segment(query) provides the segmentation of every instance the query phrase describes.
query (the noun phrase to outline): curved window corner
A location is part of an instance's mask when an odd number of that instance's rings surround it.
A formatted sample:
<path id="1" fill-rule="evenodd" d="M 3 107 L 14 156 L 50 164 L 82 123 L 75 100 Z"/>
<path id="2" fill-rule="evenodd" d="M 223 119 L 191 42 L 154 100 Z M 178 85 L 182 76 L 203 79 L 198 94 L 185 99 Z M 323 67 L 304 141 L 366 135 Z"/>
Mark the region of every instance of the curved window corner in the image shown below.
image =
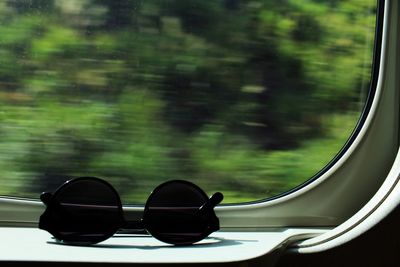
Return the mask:
<path id="1" fill-rule="evenodd" d="M 221 216 L 226 219 L 226 225 L 232 228 L 243 223 L 255 227 L 292 226 L 322 226 L 333 227 L 339 225 L 359 211 L 376 193 L 388 177 L 389 172 L 393 166 L 399 144 L 399 100 L 398 96 L 399 84 L 397 75 L 398 67 L 397 34 L 398 16 L 396 8 L 389 8 L 398 4 L 391 1 L 380 1 L 381 13 L 382 45 L 377 47 L 381 50 L 376 52 L 380 59 L 379 70 L 379 77 L 376 82 L 376 93 L 369 112 L 361 129 L 349 147 L 331 167 L 317 179 L 303 187 L 291 193 L 264 203 L 259 203 L 248 205 L 225 207 L 220 208 Z M 236 215 L 241 213 L 243 217 Z"/>
<path id="2" fill-rule="evenodd" d="M 399 38 L 399 5 L 397 1 L 385 1 L 385 37 L 383 42 L 384 46 L 382 51 L 385 51 L 383 73 L 381 74 L 383 86 L 386 94 L 393 98 L 387 105 L 395 106 L 394 115 L 388 119 L 391 123 L 389 138 L 390 138 L 392 143 L 391 148 L 387 146 L 388 151 L 387 158 L 383 159 L 390 168 L 386 176 L 384 171 L 378 180 L 383 182 L 376 183 L 380 188 L 372 192 L 371 196 L 367 199 L 360 208 L 356 210 L 348 216 L 344 222 L 333 229 L 320 236 L 301 242 L 293 247 L 292 251 L 298 253 L 316 253 L 332 249 L 349 242 L 354 239 L 362 235 L 371 232 L 371 229 L 384 219 L 397 208 L 400 202 L 399 195 L 399 181 L 400 177 L 399 162 L 399 112 L 398 114 L 400 82 L 397 74 L 399 70 L 399 51 L 397 45 Z M 373 160 L 377 160 L 376 155 L 369 158 L 368 164 Z M 385 249 L 385 244 L 381 246 Z"/>

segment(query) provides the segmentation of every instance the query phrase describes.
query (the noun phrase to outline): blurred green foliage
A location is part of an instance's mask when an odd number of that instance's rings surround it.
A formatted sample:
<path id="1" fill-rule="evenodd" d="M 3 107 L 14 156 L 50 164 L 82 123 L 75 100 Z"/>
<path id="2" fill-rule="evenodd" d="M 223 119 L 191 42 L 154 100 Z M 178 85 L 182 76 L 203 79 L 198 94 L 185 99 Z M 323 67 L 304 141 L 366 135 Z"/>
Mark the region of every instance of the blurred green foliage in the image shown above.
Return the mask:
<path id="1" fill-rule="evenodd" d="M 370 83 L 376 8 L 376 1 L 350 0 L 343 1 L 257 0 L 151 0 L 9 0 L 0 2 L 0 194 L 35 198 L 43 190 L 53 189 L 70 176 L 100 176 L 111 182 L 121 194 L 124 203 L 143 203 L 152 188 L 166 179 L 185 179 L 193 181 L 210 193 L 217 190 L 225 193 L 225 203 L 234 203 L 271 197 L 300 185 L 324 167 L 338 152 L 352 132 L 362 109 Z"/>

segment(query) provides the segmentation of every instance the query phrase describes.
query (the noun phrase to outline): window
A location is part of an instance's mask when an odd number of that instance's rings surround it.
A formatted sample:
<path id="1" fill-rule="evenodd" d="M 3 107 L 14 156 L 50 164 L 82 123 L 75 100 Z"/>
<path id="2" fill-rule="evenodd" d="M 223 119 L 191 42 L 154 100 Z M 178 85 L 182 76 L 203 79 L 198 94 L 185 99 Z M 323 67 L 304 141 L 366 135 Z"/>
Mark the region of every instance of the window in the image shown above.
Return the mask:
<path id="1" fill-rule="evenodd" d="M 248 1 L 242 0 L 190 1 L 116 1 L 93 0 L 77 1 L 63 0 L 6 1 L 1 4 L 1 56 L 0 77 L 1 127 L 0 131 L 2 195 L 36 198 L 41 191 L 53 189 L 72 176 L 100 176 L 111 182 L 121 194 L 124 203 L 141 204 L 157 184 L 168 179 L 186 179 L 194 181 L 209 192 L 224 191 L 226 203 L 249 202 L 279 195 L 299 186 L 318 173 L 335 158 L 354 130 L 365 106 L 370 85 L 376 11 L 376 1 Z"/>
<path id="2" fill-rule="evenodd" d="M 173 137 L 176 142 L 182 142 L 182 147 L 188 147 L 203 138 L 208 138 L 209 135 L 197 136 L 194 129 L 183 129 L 179 128 L 179 119 L 187 119 L 184 115 L 188 116 L 195 113 L 185 112 L 193 108 L 200 108 L 205 102 L 183 102 L 191 105 L 175 106 L 169 106 L 168 112 L 174 112 L 183 115 L 176 120 L 174 116 L 169 117 L 163 114 L 162 119 L 149 119 L 148 114 L 159 114 L 158 109 L 167 107 L 163 99 L 175 99 L 182 95 L 200 100 L 203 95 L 185 95 L 186 91 L 182 88 L 206 88 L 213 83 L 221 87 L 224 83 L 217 83 L 218 78 L 226 78 L 226 74 L 231 78 L 223 80 L 230 85 L 241 81 L 239 89 L 240 101 L 253 101 L 258 96 L 271 91 L 271 87 L 259 85 L 268 80 L 260 79 L 261 75 L 253 65 L 246 65 L 246 69 L 254 67 L 253 72 L 244 72 L 242 76 L 231 75 L 236 69 L 232 67 L 229 71 L 219 73 L 221 64 L 227 64 L 235 67 L 241 64 L 237 57 L 219 57 L 219 47 L 224 51 L 223 56 L 230 55 L 231 49 L 243 49 L 236 38 L 220 44 L 211 42 L 219 38 L 229 38 L 230 31 L 224 30 L 213 36 L 205 36 L 210 32 L 205 30 L 206 24 L 200 23 L 197 16 L 204 15 L 212 17 L 213 13 L 206 12 L 192 13 L 186 17 L 187 21 L 176 18 L 185 14 L 182 10 L 197 10 L 204 11 L 208 5 L 223 4 L 219 10 L 223 10 L 227 12 L 241 12 L 244 6 L 253 12 L 257 12 L 263 9 L 259 1 L 241 1 L 216 1 L 211 4 L 191 1 L 185 2 L 180 12 L 172 10 L 170 4 L 163 6 L 167 15 L 158 20 L 157 16 L 162 9 L 156 8 L 157 4 L 166 4 L 165 0 L 148 4 L 135 6 L 134 10 L 139 10 L 141 15 L 131 22 L 135 25 L 134 30 L 137 34 L 130 35 L 123 31 L 119 32 L 114 26 L 110 27 L 105 25 L 117 25 L 122 29 L 128 27 L 124 23 L 126 17 L 120 15 L 116 21 L 109 20 L 106 1 L 81 1 L 67 5 L 59 1 L 49 2 L 33 1 L 27 6 L 23 6 L 23 2 L 10 1 L 2 4 L 2 13 L 10 15 L 2 17 L 6 26 L 0 30 L 12 32 L 3 39 L 3 53 L 16 56 L 15 60 L 10 60 L 8 65 L 3 65 L 2 70 L 16 68 L 9 72 L 9 81 L 6 85 L 16 87 L 2 93 L 3 102 L 1 107 L 11 107 L 12 112 L 3 110 L 1 126 L 4 140 L 0 139 L 2 151 L 12 152 L 15 157 L 4 156 L 1 169 L 6 171 L 2 183 L 3 194 L 17 196 L 28 196 L 36 197 L 34 190 L 21 190 L 28 187 L 31 180 L 25 180 L 28 171 L 15 172 L 11 163 L 52 162 L 58 163 L 41 166 L 65 166 L 64 172 L 48 172 L 54 181 L 58 179 L 63 180 L 66 174 L 71 175 L 78 175 L 82 173 L 68 173 L 70 168 L 86 171 L 91 170 L 97 170 L 94 165 L 82 166 L 67 164 L 59 164 L 60 160 L 65 163 L 77 156 L 84 156 L 84 153 L 74 153 L 74 149 L 83 148 L 88 148 L 97 155 L 108 153 L 95 146 L 90 142 L 81 143 L 82 139 L 77 138 L 100 128 L 109 134 L 115 133 L 113 127 L 105 127 L 104 121 L 113 121 L 112 126 L 116 127 L 121 125 L 122 120 L 115 120 L 119 118 L 129 121 L 131 116 L 119 117 L 112 116 L 119 106 L 128 110 L 132 107 L 132 103 L 140 102 L 141 108 L 147 108 L 148 113 L 136 111 L 140 116 L 133 121 L 141 126 L 135 129 L 131 134 L 142 134 L 150 144 L 144 148 L 152 148 L 152 144 L 165 141 L 168 135 L 159 136 L 145 135 L 141 131 L 154 122 L 152 130 L 179 129 L 178 135 Z M 276 12 L 276 16 L 284 14 L 291 14 L 280 24 L 272 25 L 277 29 L 252 27 L 251 29 L 261 31 L 271 31 L 271 36 L 275 37 L 273 33 L 289 34 L 290 38 L 282 39 L 273 39 L 271 43 L 283 41 L 278 45 L 263 49 L 275 49 L 271 56 L 277 56 L 291 48 L 296 46 L 297 56 L 290 57 L 284 53 L 279 59 L 285 59 L 284 63 L 291 63 L 295 62 L 302 75 L 307 74 L 307 68 L 314 68 L 315 72 L 322 74 L 326 70 L 321 66 L 304 64 L 302 56 L 308 55 L 313 48 L 317 49 L 318 45 L 314 35 L 302 35 L 296 30 L 296 25 L 309 25 L 309 20 L 321 20 L 332 19 L 331 23 L 319 28 L 314 23 L 312 27 L 303 26 L 316 32 L 321 29 L 326 35 L 326 27 L 338 27 L 337 31 L 351 35 L 352 29 L 341 28 L 335 15 L 349 19 L 354 30 L 355 41 L 352 45 L 365 44 L 358 47 L 356 54 L 346 54 L 353 49 L 350 45 L 350 50 L 342 49 L 346 42 L 335 43 L 340 47 L 333 48 L 324 43 L 321 51 L 329 51 L 337 53 L 338 62 L 356 61 L 361 64 L 355 64 L 358 75 L 356 85 L 349 95 L 343 96 L 350 102 L 343 102 L 335 97 L 326 95 L 326 101 L 319 105 L 326 105 L 332 108 L 332 118 L 326 117 L 327 125 L 335 125 L 335 120 L 340 127 L 345 129 L 342 119 L 352 117 L 353 123 L 346 128 L 347 133 L 328 158 L 300 181 L 292 184 L 286 184 L 287 188 L 257 196 L 257 190 L 252 196 L 246 196 L 245 189 L 238 194 L 234 194 L 228 190 L 228 202 L 237 204 L 217 207 L 217 212 L 221 221 L 222 233 L 234 240 L 239 240 L 246 236 L 265 236 L 266 240 L 270 240 L 268 234 L 272 233 L 283 240 L 294 236 L 294 232 L 302 234 L 302 230 L 297 228 L 304 226 L 314 232 L 321 227 L 329 230 L 325 234 L 301 243 L 297 247 L 298 251 L 313 252 L 342 244 L 359 233 L 364 232 L 376 222 L 376 214 L 385 214 L 398 204 L 397 195 L 399 190 L 397 185 L 399 177 L 398 162 L 399 158 L 395 159 L 399 144 L 399 89 L 400 84 L 398 75 L 399 71 L 398 43 L 399 37 L 399 10 L 397 1 L 382 0 L 377 3 L 370 1 L 293 1 L 284 1 L 289 7 L 280 5 L 273 10 L 272 5 L 273 1 L 264 1 L 266 5 L 271 3 L 271 8 L 264 12 L 266 16 L 256 17 L 265 19 L 268 23 L 274 19 L 268 16 L 268 12 Z M 21 225 L 34 226 L 43 207 L 38 201 L 7 198 L 0 198 L 0 225 Z M 323 137 L 329 143 L 329 128 L 320 128 L 324 130 L 296 144 L 286 143 L 288 147 L 270 144 L 263 148 L 276 155 L 273 162 L 286 163 L 280 170 L 290 169 L 290 162 L 305 161 L 309 155 L 319 159 L 323 157 L 321 150 L 316 150 L 312 153 L 296 154 L 297 157 L 290 156 L 291 161 L 283 161 L 292 153 L 304 152 L 305 146 Z M 232 126 L 233 133 L 237 122 L 241 122 L 240 134 L 248 133 L 243 129 L 257 129 L 261 127 L 256 120 L 242 120 L 241 113 L 232 119 L 230 111 L 224 117 L 224 122 L 232 122 L 232 125 L 219 124 L 220 117 L 207 117 L 204 123 L 209 128 L 205 128 L 210 134 L 212 127 Z M 105 94 L 104 87 L 117 89 L 128 87 L 132 81 L 138 82 L 133 85 L 153 84 L 157 90 L 151 91 L 149 87 L 140 87 L 133 96 L 124 94 L 122 98 L 112 98 L 115 91 Z M 163 91 L 158 88 L 164 84 L 163 76 L 158 74 L 163 71 L 168 71 L 168 75 L 176 75 L 179 82 L 174 84 L 170 79 L 168 85 L 181 90 L 181 94 L 161 95 Z M 133 59 L 127 57 L 123 49 L 133 49 L 147 42 L 160 46 L 152 46 L 147 50 L 143 49 L 135 55 L 141 58 L 138 65 L 133 66 L 120 61 Z M 314 172 L 322 169 L 317 178 L 290 192 L 270 200 L 247 203 L 240 203 L 276 195 L 297 186 L 301 183 L 307 181 Z M 58 125 L 68 125 L 77 129 L 73 131 L 59 132 L 55 134 L 47 134 L 45 127 L 49 122 L 49 118 L 53 118 L 48 128 L 56 129 Z M 137 218 L 141 216 L 142 206 L 125 206 L 127 218 Z M 332 68 L 337 69 L 343 75 L 337 85 L 339 88 L 351 80 L 345 79 L 353 71 L 340 69 L 343 65 L 333 64 Z M 222 139 L 224 145 L 234 144 L 236 149 L 245 149 L 238 145 L 244 139 L 236 138 L 242 136 L 237 134 L 233 140 L 224 135 Z M 293 130 L 294 136 L 307 137 L 307 123 L 303 127 L 283 128 L 283 130 Z M 136 167 L 145 173 L 140 167 L 161 162 L 157 158 L 146 157 Z M 124 42 L 115 42 L 108 36 L 117 32 L 122 39 L 126 38 L 132 41 L 129 45 L 121 47 Z M 155 60 L 141 61 L 152 54 L 160 55 L 162 50 L 170 51 L 168 57 L 158 56 Z M 186 161 L 179 161 L 179 167 L 193 174 L 193 166 Z M 39 127 L 34 128 L 38 131 L 35 136 L 25 130 L 24 125 L 38 125 L 36 120 L 40 121 Z M 213 171 L 212 167 L 226 167 L 221 162 L 213 158 L 214 165 L 208 165 L 201 170 L 208 171 Z M 215 179 L 201 185 L 208 190 L 212 190 L 221 181 Z M 180 53 L 178 57 L 174 52 L 176 48 L 170 42 L 179 44 L 179 48 L 186 47 L 190 54 Z M 31 42 L 34 38 L 39 44 L 37 48 L 43 49 L 43 53 L 28 54 L 34 46 Z M 291 99 L 291 95 L 286 94 L 283 101 L 289 101 L 288 109 L 297 106 L 296 98 Z M 74 19 L 61 26 L 55 22 L 66 14 Z M 319 13 L 327 15 L 318 19 L 318 15 L 311 18 L 304 18 L 299 10 L 313 14 Z M 301 108 L 295 116 L 303 117 L 311 106 L 300 104 Z M 197 69 L 192 67 L 195 63 L 213 70 L 211 74 L 202 69 L 203 72 L 197 73 Z M 102 56 L 107 60 L 92 61 L 91 55 L 103 50 Z M 157 68 L 168 62 L 171 58 L 185 64 L 169 65 L 164 69 Z M 151 184 L 134 184 L 145 189 L 135 193 L 144 198 L 144 191 L 152 185 Z M 311 79 L 306 81 L 307 90 L 315 89 L 317 84 Z M 188 154 L 173 154 L 172 159 L 191 159 Z M 124 203 L 138 203 L 142 200 L 130 198 L 126 193 Z M 230 94 L 211 98 L 227 101 L 233 101 Z M 240 250 L 231 250 L 227 246 L 227 255 L 240 256 Z M 30 23 L 32 19 L 34 28 L 18 27 L 16 23 Z M 122 84 L 107 84 L 112 80 L 122 82 L 124 75 L 133 80 L 127 80 Z M 140 70 L 144 68 L 142 63 L 155 63 L 146 66 L 145 72 L 125 72 L 129 70 Z M 237 20 L 246 25 L 246 15 L 241 13 Z M 30 143 L 18 143 L 21 139 L 17 134 L 23 134 Z M 36 98 L 46 103 L 42 106 L 29 102 Z M 106 164 L 114 164 L 125 159 L 114 156 L 116 160 L 111 160 Z M 37 154 L 31 154 L 34 149 L 29 148 L 32 144 L 41 149 Z M 204 142 L 198 147 L 206 152 L 211 151 L 206 148 L 208 143 Z M 355 23 L 359 20 L 363 21 L 364 29 L 358 29 Z M 64 153 L 70 151 L 69 157 L 56 157 L 60 151 Z M 77 55 L 75 50 L 79 51 L 79 64 L 71 64 Z M 234 34 L 252 34 L 252 31 L 239 31 L 235 29 Z M 203 66 L 210 58 L 217 59 L 214 64 Z M 54 72 L 42 72 L 40 68 L 44 66 L 49 69 L 54 68 Z M 117 4 L 110 4 L 108 8 L 116 10 L 122 7 Z M 22 234 L 33 231 L 24 227 L 23 233 L 14 229 L 16 234 Z M 205 46 L 212 44 L 212 47 L 193 46 L 194 40 Z M 26 77 L 19 82 L 11 79 L 19 75 Z M 316 115 L 326 116 L 325 111 L 321 107 Z M 231 159 L 241 158 L 233 153 L 226 153 L 227 157 L 234 157 Z M 343 111 L 336 113 L 335 105 L 339 103 Z M 69 137 L 67 144 L 61 145 L 62 137 Z M 99 252 L 90 247 L 91 254 L 94 258 Z M 118 52 L 111 60 L 107 51 Z M 165 40 L 158 35 L 162 34 L 173 34 Z M 65 95 L 57 97 L 52 94 L 57 90 Z M 192 122 L 206 117 L 194 117 L 187 121 Z M 302 173 L 301 168 L 296 171 L 292 170 L 295 176 Z M 338 152 L 338 156 L 328 164 L 328 168 L 323 168 Z M 272 67 L 272 72 L 280 73 L 281 69 Z M 220 103 L 211 102 L 216 109 L 220 108 Z M 16 238 L 11 230 L 8 234 L 12 240 Z M 179 113 L 175 108 L 186 108 L 183 113 Z M 86 156 L 80 161 L 70 161 L 74 164 L 84 162 Z M 201 183 L 201 176 L 193 177 L 194 180 Z M 229 19 L 224 27 L 233 27 Z M 19 41 L 15 43 L 7 41 L 8 37 Z M 96 47 L 93 43 L 99 40 L 102 46 Z M 150 155 L 157 150 L 143 150 Z M 258 246 L 260 254 L 264 251 L 264 246 Z M 226 262 L 235 260 L 233 256 L 226 258 Z M 249 157 L 245 154 L 245 159 L 253 160 L 258 157 Z M 55 16 L 44 16 L 56 10 Z M 127 174 L 124 185 L 130 185 Z M 189 55 L 194 51 L 198 53 L 195 58 Z M 195 3 L 196 9 L 191 9 L 190 3 Z M 217 24 L 213 24 L 212 30 L 218 30 Z M 108 173 L 107 177 L 114 179 L 113 173 Z M 153 67 L 156 74 L 148 75 Z M 99 30 L 104 31 L 100 36 L 95 33 Z M 249 45 L 257 45 L 252 38 Z M 243 114 L 247 116 L 252 114 L 244 110 Z M 187 250 L 176 249 L 177 254 Z M 363 38 L 358 38 L 360 32 L 364 33 Z M 14 250 L 17 259 L 20 251 Z M 188 27 L 197 22 L 198 27 Z M 119 181 L 111 180 L 118 187 Z M 305 100 L 317 100 L 314 96 Z M 323 97 L 322 91 L 316 90 L 315 94 L 320 93 Z M 89 108 L 95 108 L 96 112 L 92 113 Z M 172 147 L 166 145 L 164 152 Z M 334 62 L 333 57 L 325 62 Z M 192 253 L 197 254 L 196 248 L 193 248 Z M 42 129 L 45 138 L 40 137 Z M 140 3 L 127 1 L 126 4 Z M 68 78 L 76 82 L 70 84 Z M 110 140 L 104 138 L 105 145 Z M 129 149 L 127 142 L 123 148 Z M 333 77 L 322 76 L 328 80 Z M 263 66 L 256 62 L 259 69 Z M 293 228 L 295 231 L 286 236 Z M 56 44 L 48 40 L 57 40 Z M 114 50 L 113 46 L 118 46 L 118 50 Z M 364 57 L 355 57 L 362 53 Z M 293 66 L 286 64 L 282 68 Z M 203 80 L 207 80 L 208 84 L 203 84 Z M 329 86 L 321 82 L 322 87 Z M 285 134 L 278 138 L 287 138 Z M 297 74 L 290 68 L 290 73 Z M 22 124 L 15 124 L 19 119 Z M 32 175 L 28 177 L 45 177 Z M 172 178 L 189 178 L 177 176 Z M 25 156 L 30 154 L 29 161 Z M 260 23 L 256 19 L 252 23 Z M 78 116 L 80 120 L 72 120 Z M 9 130 L 8 136 L 3 134 Z M 168 33 L 162 30 L 168 28 Z M 87 97 L 84 92 L 90 92 Z M 288 126 L 298 126 L 293 123 Z M 338 128 L 332 128 L 342 133 Z M 252 53 L 256 51 L 251 50 L 247 53 Z M 322 78 L 317 75 L 314 79 Z M 211 249 L 212 254 L 217 250 Z M 358 16 L 359 12 L 365 16 Z M 169 25 L 164 29 L 162 25 Z M 153 29 L 159 27 L 158 32 Z M 156 39 L 149 38 L 156 35 Z M 374 50 L 372 44 L 375 39 Z M 127 134 L 122 130 L 120 134 Z M 90 168 L 76 168 L 89 166 Z M 159 262 L 166 262 L 161 258 Z M 214 146 L 220 145 L 217 141 Z M 53 58 L 60 57 L 58 61 Z M 17 87 L 20 83 L 24 86 Z M 196 93 L 203 92 L 199 89 Z M 42 156 L 47 156 L 45 161 Z M 31 39 L 23 39 L 27 36 Z M 260 140 L 256 138 L 248 140 Z M 372 90 L 367 92 L 368 87 Z M 214 17 L 220 18 L 218 14 Z M 308 120 L 304 122 L 314 122 Z M 42 174 L 46 172 L 36 172 Z M 227 184 L 227 188 L 232 185 Z M 10 64 L 14 62 L 19 64 Z"/>

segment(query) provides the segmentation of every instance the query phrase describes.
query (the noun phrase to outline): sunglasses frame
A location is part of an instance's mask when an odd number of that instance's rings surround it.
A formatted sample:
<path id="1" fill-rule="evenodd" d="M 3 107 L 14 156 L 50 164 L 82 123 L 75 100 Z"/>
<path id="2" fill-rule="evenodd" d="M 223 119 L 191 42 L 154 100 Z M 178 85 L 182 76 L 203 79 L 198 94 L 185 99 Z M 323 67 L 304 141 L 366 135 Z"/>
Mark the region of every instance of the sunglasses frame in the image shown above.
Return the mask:
<path id="1" fill-rule="evenodd" d="M 124 213 L 122 203 L 119 195 L 115 188 L 108 182 L 99 178 L 86 176 L 82 177 L 73 178 L 65 182 L 54 191 L 54 193 L 46 192 L 42 193 L 40 197 L 41 201 L 46 205 L 46 209 L 40 217 L 39 224 L 39 229 L 45 230 L 54 236 L 57 240 L 67 244 L 80 245 L 87 245 L 99 243 L 110 238 L 121 230 L 124 234 L 133 230 L 136 234 L 140 230 L 146 232 L 155 238 L 163 242 L 175 245 L 189 245 L 197 242 L 205 238 L 213 232 L 219 230 L 219 220 L 214 211 L 214 207 L 222 201 L 223 195 L 219 192 L 215 193 L 209 198 L 201 188 L 195 184 L 191 182 L 183 180 L 170 180 L 159 185 L 152 191 L 147 199 L 144 209 L 142 217 L 139 221 L 127 221 L 124 217 Z M 56 201 L 58 194 L 62 193 L 65 188 L 81 181 L 91 181 L 101 183 L 111 190 L 117 199 L 118 216 L 115 220 L 115 225 L 109 231 L 104 233 L 100 238 L 92 238 L 88 241 L 77 241 L 69 238 L 59 233 L 52 224 L 47 215 L 53 210 L 57 209 L 58 201 Z M 166 187 L 175 183 L 181 183 L 193 188 L 203 196 L 206 201 L 199 209 L 199 215 L 202 219 L 206 219 L 208 223 L 207 227 L 197 238 L 186 241 L 173 242 L 164 238 L 155 230 L 150 227 L 151 221 L 147 218 L 150 213 L 149 208 L 149 204 L 153 198 L 157 196 L 158 191 Z"/>

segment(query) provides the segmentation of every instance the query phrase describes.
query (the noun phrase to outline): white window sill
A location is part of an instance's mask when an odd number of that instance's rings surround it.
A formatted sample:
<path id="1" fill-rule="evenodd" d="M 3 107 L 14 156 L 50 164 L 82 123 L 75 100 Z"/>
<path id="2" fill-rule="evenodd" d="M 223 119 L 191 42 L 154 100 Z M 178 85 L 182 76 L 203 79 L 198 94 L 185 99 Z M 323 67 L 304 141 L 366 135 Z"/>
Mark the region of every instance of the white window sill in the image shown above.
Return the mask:
<path id="1" fill-rule="evenodd" d="M 323 229 L 278 229 L 259 232 L 231 232 L 221 231 L 214 233 L 208 238 L 194 245 L 179 247 L 169 245 L 158 241 L 150 236 L 136 235 L 118 235 L 99 244 L 90 246 L 73 246 L 56 243 L 47 232 L 33 228 L 23 228 L 1 227 L 0 232 L 1 239 L 0 244 L 0 262 L 22 262 L 66 262 L 97 263 L 137 263 L 141 264 L 148 263 L 216 263 L 241 262 L 280 253 L 272 253 L 280 250 L 289 243 L 323 233 Z"/>

